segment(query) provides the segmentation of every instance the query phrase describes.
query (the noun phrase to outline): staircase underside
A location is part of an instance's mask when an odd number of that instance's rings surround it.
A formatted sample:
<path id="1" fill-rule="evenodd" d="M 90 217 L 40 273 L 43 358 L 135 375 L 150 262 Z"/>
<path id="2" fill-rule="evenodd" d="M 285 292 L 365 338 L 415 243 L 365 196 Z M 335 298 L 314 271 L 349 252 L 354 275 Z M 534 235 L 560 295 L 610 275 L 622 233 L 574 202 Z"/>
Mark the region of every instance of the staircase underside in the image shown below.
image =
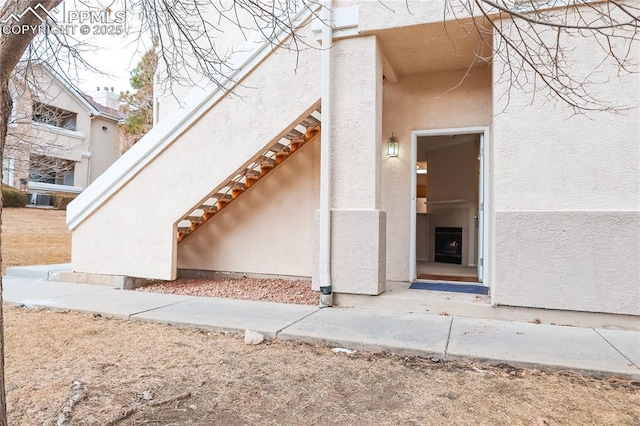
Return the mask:
<path id="1" fill-rule="evenodd" d="M 220 184 L 204 197 L 183 216 L 177 221 L 177 236 L 178 242 L 182 241 L 241 195 L 276 167 L 281 164 L 301 147 L 319 133 L 321 129 L 321 111 L 320 102 L 318 101 L 264 148 L 253 156 Z"/>

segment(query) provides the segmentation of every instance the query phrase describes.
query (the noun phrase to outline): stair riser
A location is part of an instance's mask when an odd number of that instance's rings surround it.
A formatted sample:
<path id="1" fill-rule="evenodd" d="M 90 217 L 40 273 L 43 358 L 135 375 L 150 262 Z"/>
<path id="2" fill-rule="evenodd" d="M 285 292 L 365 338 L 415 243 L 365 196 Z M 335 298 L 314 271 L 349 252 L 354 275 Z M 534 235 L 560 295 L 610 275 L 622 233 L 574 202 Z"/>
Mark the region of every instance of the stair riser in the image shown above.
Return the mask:
<path id="1" fill-rule="evenodd" d="M 262 163 L 260 167 L 260 172 L 261 176 L 264 176 L 272 170 L 273 170 L 274 166 L 274 164 L 266 163 Z"/>
<path id="2" fill-rule="evenodd" d="M 297 140 L 299 141 L 293 142 L 290 145 L 290 152 L 292 153 L 299 149 L 304 143 L 305 142 L 301 140 Z"/>
<path id="3" fill-rule="evenodd" d="M 246 176 L 245 179 L 245 183 L 247 188 L 251 187 L 254 184 L 259 180 L 259 176 Z"/>
<path id="4" fill-rule="evenodd" d="M 238 196 L 244 192 L 244 188 L 239 188 L 233 188 L 232 191 L 232 199 L 234 199 L 238 197 Z"/>
<path id="5" fill-rule="evenodd" d="M 287 152 L 277 152 L 275 156 L 276 164 L 280 164 L 286 160 L 289 155 Z"/>

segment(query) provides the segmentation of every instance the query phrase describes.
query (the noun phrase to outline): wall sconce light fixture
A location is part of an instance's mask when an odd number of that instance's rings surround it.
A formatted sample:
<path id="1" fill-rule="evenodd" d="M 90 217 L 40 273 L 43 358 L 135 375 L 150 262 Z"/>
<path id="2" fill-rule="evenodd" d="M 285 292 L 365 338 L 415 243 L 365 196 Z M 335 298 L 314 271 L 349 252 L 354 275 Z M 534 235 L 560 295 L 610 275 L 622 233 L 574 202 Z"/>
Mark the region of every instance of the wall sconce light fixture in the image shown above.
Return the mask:
<path id="1" fill-rule="evenodd" d="M 389 157 L 398 157 L 399 153 L 399 142 L 397 138 L 392 134 L 387 143 L 386 152 L 386 156 Z"/>

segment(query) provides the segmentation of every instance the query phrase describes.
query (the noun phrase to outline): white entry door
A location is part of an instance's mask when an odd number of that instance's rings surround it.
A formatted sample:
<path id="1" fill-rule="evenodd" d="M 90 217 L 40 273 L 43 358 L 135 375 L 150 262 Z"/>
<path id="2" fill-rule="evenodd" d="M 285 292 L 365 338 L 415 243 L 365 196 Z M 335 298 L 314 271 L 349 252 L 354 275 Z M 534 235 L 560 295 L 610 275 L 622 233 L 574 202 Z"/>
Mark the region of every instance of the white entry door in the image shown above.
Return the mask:
<path id="1" fill-rule="evenodd" d="M 477 216 L 476 221 L 478 251 L 477 268 L 478 279 L 481 283 L 483 280 L 484 264 L 484 237 L 485 199 L 484 201 L 485 176 L 484 163 L 485 147 L 484 134 L 479 134 L 480 138 L 479 155 L 478 159 L 479 163 L 478 196 Z"/>

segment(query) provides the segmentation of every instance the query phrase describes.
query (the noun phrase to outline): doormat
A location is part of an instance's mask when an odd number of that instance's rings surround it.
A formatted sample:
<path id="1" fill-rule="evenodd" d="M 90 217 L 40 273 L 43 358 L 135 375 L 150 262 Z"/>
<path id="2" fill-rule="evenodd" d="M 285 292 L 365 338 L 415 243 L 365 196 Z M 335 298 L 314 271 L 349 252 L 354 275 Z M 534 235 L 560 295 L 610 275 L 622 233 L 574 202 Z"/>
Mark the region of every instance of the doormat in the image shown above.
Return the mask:
<path id="1" fill-rule="evenodd" d="M 443 281 L 457 281 L 471 283 L 479 283 L 478 277 L 464 276 L 450 276 L 446 275 L 424 274 L 420 274 L 417 278 L 422 280 Z"/>
<path id="2" fill-rule="evenodd" d="M 411 284 L 409 288 L 411 289 L 453 292 L 488 295 L 488 287 L 470 284 L 456 284 L 440 282 L 422 282 L 418 281 Z"/>

